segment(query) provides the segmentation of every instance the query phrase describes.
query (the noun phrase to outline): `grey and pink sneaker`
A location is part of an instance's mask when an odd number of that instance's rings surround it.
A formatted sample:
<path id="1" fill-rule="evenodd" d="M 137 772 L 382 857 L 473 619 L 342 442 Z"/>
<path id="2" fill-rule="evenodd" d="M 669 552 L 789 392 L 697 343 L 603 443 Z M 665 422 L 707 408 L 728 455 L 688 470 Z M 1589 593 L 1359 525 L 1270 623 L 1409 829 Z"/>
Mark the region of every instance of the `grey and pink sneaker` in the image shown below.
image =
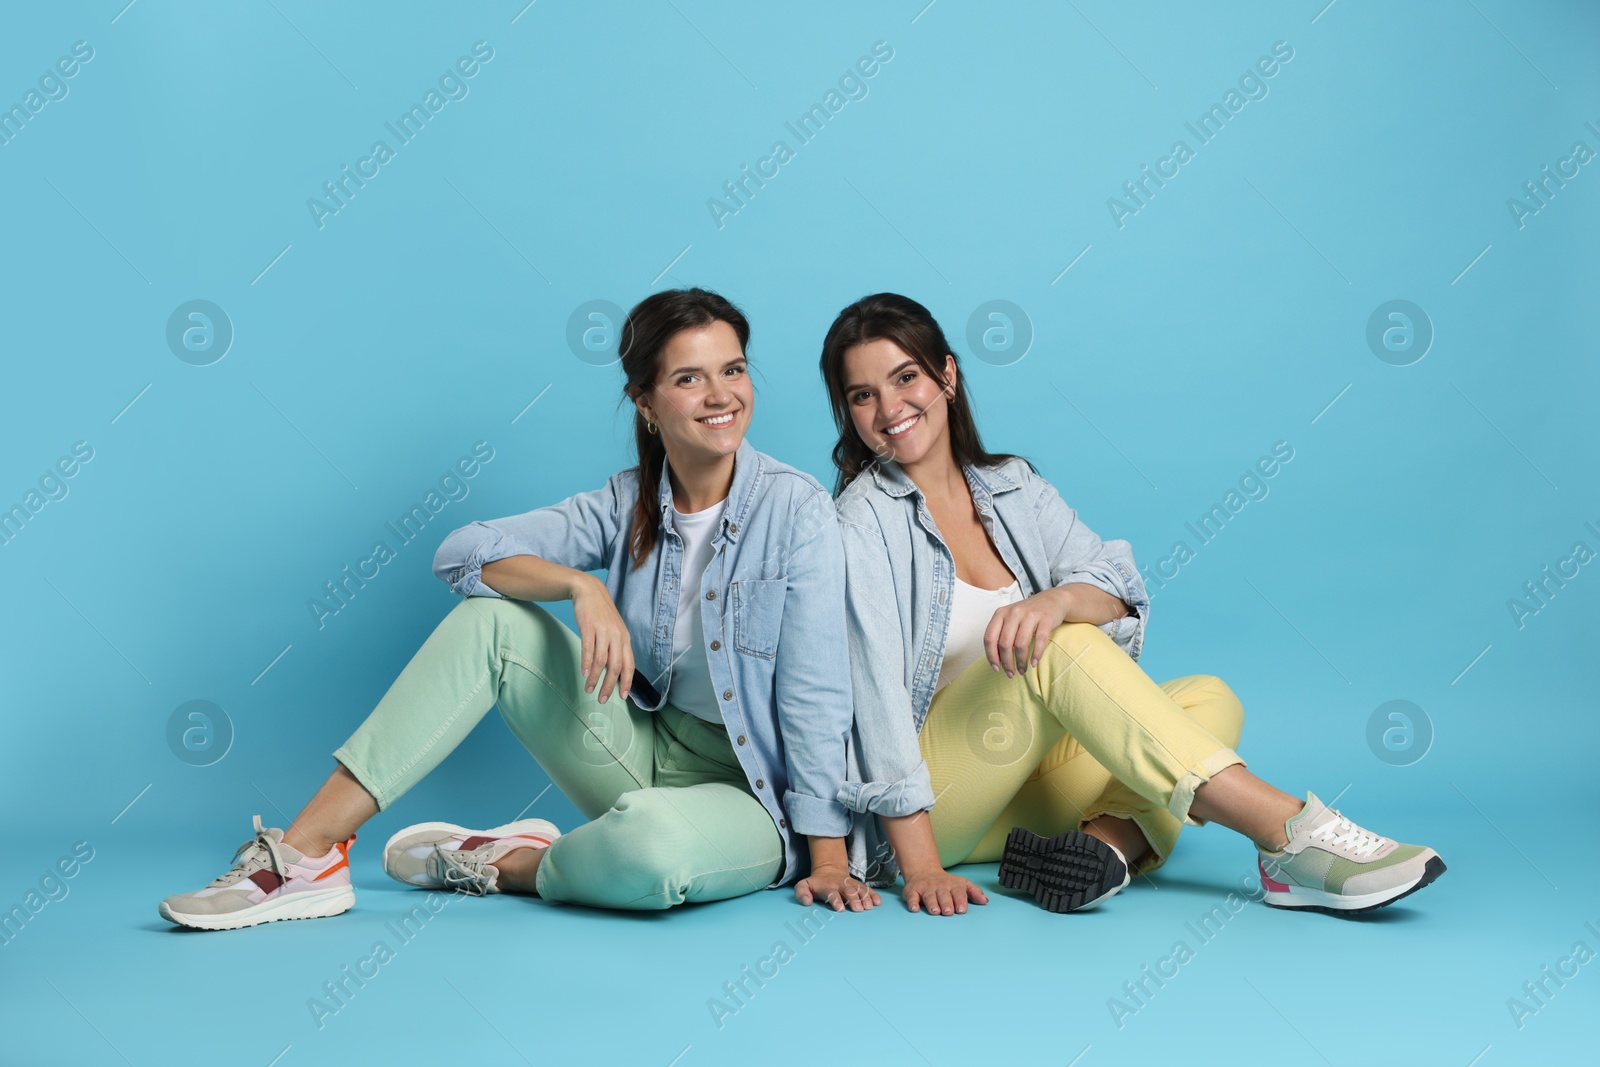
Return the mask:
<path id="1" fill-rule="evenodd" d="M 1324 804 L 1310 792 L 1303 810 L 1285 822 L 1287 842 L 1283 851 L 1257 851 L 1265 904 L 1278 908 L 1312 910 L 1343 916 L 1357 915 L 1387 905 L 1429 885 L 1447 868 L 1433 848 L 1398 842 L 1363 829 Z"/>
<path id="2" fill-rule="evenodd" d="M 235 929 L 278 920 L 327 917 L 346 912 L 355 902 L 347 853 L 356 836 L 337 844 L 323 857 L 308 857 L 283 842 L 283 830 L 263 827 L 259 814 L 253 818 L 255 837 L 235 850 L 233 867 L 201 890 L 167 897 L 159 905 L 160 916 L 178 925 L 207 930 Z"/>
<path id="3" fill-rule="evenodd" d="M 543 819 L 527 819 L 480 831 L 444 822 L 419 823 L 400 830 L 388 841 L 383 852 L 384 872 L 407 885 L 481 895 L 500 892 L 495 862 L 515 849 L 547 847 L 561 835 L 555 825 Z"/>

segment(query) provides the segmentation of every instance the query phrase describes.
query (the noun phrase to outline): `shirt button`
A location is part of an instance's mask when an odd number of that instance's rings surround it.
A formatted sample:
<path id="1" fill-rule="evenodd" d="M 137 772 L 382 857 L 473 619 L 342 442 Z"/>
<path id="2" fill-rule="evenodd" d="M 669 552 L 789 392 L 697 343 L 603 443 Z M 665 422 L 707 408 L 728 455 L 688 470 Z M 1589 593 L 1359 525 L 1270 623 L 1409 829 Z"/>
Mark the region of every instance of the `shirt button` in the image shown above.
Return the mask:
<path id="1" fill-rule="evenodd" d="M 730 532 L 736 533 L 738 529 L 737 524 L 730 524 Z"/>
<path id="2" fill-rule="evenodd" d="M 716 590 L 712 590 L 708 591 L 706 599 L 710 600 L 716 600 Z"/>
<path id="3" fill-rule="evenodd" d="M 720 650 L 721 645 L 719 640 L 714 640 L 710 643 L 710 647 L 712 651 L 716 651 Z"/>
<path id="4" fill-rule="evenodd" d="M 786 819 L 780 818 L 779 823 L 780 828 L 786 828 L 787 824 Z"/>
<path id="5" fill-rule="evenodd" d="M 733 692 L 731 689 L 723 690 L 723 700 L 732 700 L 733 696 Z M 742 744 L 742 737 L 741 742 Z"/>
<path id="6" fill-rule="evenodd" d="M 764 787 L 764 780 L 758 778 L 755 783 L 756 788 L 760 789 Z"/>
<path id="7" fill-rule="evenodd" d="M 745 744 L 746 739 L 745 735 L 737 735 L 736 743 L 741 746 Z"/>

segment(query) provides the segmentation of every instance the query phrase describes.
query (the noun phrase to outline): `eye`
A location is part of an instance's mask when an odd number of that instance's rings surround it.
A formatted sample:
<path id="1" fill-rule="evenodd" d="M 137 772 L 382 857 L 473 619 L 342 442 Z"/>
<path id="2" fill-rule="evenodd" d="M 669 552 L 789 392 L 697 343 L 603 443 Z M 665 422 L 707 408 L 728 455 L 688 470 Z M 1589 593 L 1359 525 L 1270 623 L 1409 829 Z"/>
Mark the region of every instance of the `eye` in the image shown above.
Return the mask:
<path id="1" fill-rule="evenodd" d="M 675 384 L 683 385 L 695 380 L 696 376 L 691 374 L 680 375 Z"/>
<path id="2" fill-rule="evenodd" d="M 862 390 L 850 396 L 850 403 L 858 404 L 863 402 L 871 396 L 870 391 Z"/>
<path id="3" fill-rule="evenodd" d="M 740 364 L 728 368 L 726 372 L 729 376 L 737 377 L 745 372 L 746 368 L 745 364 Z"/>
<path id="4" fill-rule="evenodd" d="M 907 370 L 898 379 L 899 384 L 903 385 L 913 380 L 918 376 L 918 372 L 914 370 Z"/>

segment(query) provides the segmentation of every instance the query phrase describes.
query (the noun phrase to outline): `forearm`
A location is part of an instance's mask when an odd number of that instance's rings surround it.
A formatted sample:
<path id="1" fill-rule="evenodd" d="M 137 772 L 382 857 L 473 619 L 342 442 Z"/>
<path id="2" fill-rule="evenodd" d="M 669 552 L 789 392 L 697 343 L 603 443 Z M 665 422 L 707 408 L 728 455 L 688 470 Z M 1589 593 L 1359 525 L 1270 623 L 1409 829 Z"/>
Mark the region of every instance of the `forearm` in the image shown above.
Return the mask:
<path id="1" fill-rule="evenodd" d="M 940 861 L 928 811 L 924 810 L 905 817 L 880 817 L 897 863 L 903 875 L 908 879 L 924 872 L 939 871 L 943 869 Z"/>
<path id="2" fill-rule="evenodd" d="M 848 857 L 846 839 L 841 837 L 829 837 L 809 836 L 811 863 L 811 870 L 813 874 L 823 870 L 835 870 L 848 872 Z"/>
<path id="3" fill-rule="evenodd" d="M 1098 625 L 1128 616 L 1131 612 L 1129 606 L 1121 599 L 1095 586 L 1085 583 L 1067 583 L 1047 591 L 1047 594 L 1057 599 L 1064 612 L 1062 622 L 1084 622 Z"/>
<path id="4" fill-rule="evenodd" d="M 484 564 L 481 569 L 480 580 L 503 597 L 526 601 L 543 602 L 575 599 L 576 594 L 589 583 L 600 583 L 593 575 L 531 555 L 515 555 Z"/>

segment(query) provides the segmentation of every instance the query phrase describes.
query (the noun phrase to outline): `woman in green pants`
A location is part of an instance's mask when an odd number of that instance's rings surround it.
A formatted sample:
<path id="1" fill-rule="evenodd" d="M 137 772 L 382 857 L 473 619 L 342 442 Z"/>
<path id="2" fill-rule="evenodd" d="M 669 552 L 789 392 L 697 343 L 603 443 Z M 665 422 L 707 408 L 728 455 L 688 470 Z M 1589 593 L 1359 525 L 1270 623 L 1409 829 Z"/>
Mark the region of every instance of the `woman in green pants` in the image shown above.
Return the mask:
<path id="1" fill-rule="evenodd" d="M 285 831 L 257 826 L 232 868 L 204 889 L 162 900 L 160 914 L 180 925 L 216 930 L 339 914 L 354 905 L 348 856 L 357 828 L 435 768 L 494 706 L 559 789 L 591 820 L 563 834 L 543 819 L 478 830 L 433 821 L 394 834 L 383 852 L 384 870 L 407 884 L 477 893 L 513 891 L 595 906 L 644 910 L 719 899 L 792 883 L 799 901 L 861 911 L 879 902 L 879 895 L 849 874 L 845 841 L 854 819 L 836 797 L 845 780 L 852 717 L 844 620 L 844 556 L 831 498 L 818 481 L 753 449 L 745 440 L 755 399 L 746 372 L 747 320 L 716 293 L 692 289 L 656 293 L 632 310 L 618 339 L 635 417 L 639 465 L 613 475 L 603 487 L 524 514 L 458 528 L 439 547 L 434 572 L 465 598 L 440 624 L 336 756 L 339 766 Z M 536 602 L 572 600 L 577 635 Z"/>

